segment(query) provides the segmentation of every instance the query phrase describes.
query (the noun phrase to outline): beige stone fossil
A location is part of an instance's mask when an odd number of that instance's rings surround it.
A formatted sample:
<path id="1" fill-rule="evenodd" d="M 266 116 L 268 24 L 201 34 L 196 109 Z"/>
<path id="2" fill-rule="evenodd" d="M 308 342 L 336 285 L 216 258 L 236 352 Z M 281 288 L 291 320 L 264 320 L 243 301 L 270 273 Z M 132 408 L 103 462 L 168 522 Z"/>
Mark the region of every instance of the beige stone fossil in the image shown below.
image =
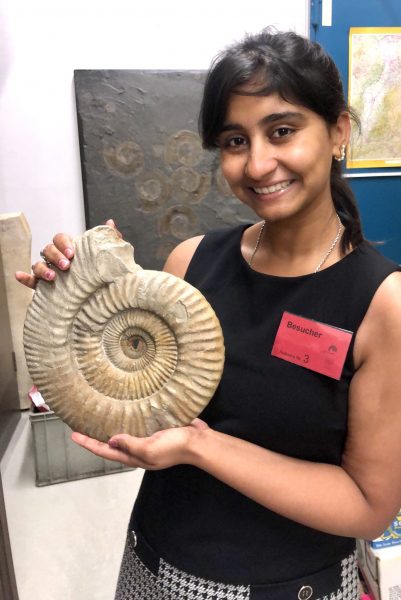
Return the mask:
<path id="1" fill-rule="evenodd" d="M 52 410 L 73 429 L 104 441 L 114 434 L 124 432 L 139 436 L 147 436 L 158 430 L 187 424 L 201 412 L 212 396 L 220 380 L 224 362 L 224 345 L 220 324 L 210 305 L 199 291 L 184 281 L 164 272 L 144 270 L 134 262 L 132 245 L 120 239 L 112 228 L 101 225 L 74 240 L 76 255 L 68 272 L 59 272 L 54 283 L 39 282 L 25 321 L 24 342 L 27 365 L 33 380 Z"/>

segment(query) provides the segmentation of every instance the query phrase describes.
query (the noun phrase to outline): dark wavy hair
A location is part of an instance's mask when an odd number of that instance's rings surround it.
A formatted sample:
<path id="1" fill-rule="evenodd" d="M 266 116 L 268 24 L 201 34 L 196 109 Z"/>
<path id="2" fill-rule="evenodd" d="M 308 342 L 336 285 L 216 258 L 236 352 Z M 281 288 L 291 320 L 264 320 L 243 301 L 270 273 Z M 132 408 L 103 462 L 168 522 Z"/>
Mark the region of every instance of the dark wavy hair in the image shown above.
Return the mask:
<path id="1" fill-rule="evenodd" d="M 244 40 L 229 47 L 215 58 L 207 75 L 199 118 L 199 129 L 204 148 L 209 149 L 216 148 L 218 138 L 223 126 L 231 94 L 236 93 L 246 84 L 250 84 L 249 91 L 240 90 L 241 94 L 262 96 L 272 94 L 277 94 L 286 101 L 306 107 L 322 117 L 329 126 L 335 124 L 341 113 L 347 111 L 359 128 L 360 122 L 356 113 L 346 104 L 340 74 L 333 60 L 320 45 L 292 32 L 277 32 L 267 29 L 258 34 L 246 36 Z M 353 192 L 342 175 L 341 163 L 333 159 L 331 169 L 331 191 L 335 208 L 340 217 L 345 229 L 342 241 L 342 249 L 344 253 L 350 246 L 355 247 L 364 240 L 359 212 Z"/>

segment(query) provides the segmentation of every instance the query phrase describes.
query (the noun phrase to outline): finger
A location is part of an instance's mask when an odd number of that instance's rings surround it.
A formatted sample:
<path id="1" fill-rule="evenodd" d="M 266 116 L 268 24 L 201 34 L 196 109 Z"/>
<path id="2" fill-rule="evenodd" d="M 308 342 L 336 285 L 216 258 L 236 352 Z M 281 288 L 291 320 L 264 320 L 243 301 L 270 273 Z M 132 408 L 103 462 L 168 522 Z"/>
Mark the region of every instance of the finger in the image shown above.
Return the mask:
<path id="1" fill-rule="evenodd" d="M 144 438 L 136 437 L 126 434 L 119 434 L 112 437 L 108 442 L 109 447 L 121 452 L 121 454 L 130 457 L 135 463 L 135 465 L 145 469 L 154 468 L 154 462 L 150 453 L 151 449 L 149 444 L 150 438 Z M 154 434 L 153 437 L 158 434 Z"/>
<path id="2" fill-rule="evenodd" d="M 39 261 L 32 265 L 33 276 L 37 279 L 43 279 L 47 281 L 52 281 L 56 278 L 56 274 L 54 270 L 50 269 L 46 263 L 42 261 Z"/>
<path id="3" fill-rule="evenodd" d="M 57 233 L 53 239 L 53 243 L 56 248 L 62 255 L 68 259 L 72 259 L 74 255 L 74 251 L 72 239 L 68 234 L 64 233 Z"/>
<path id="4" fill-rule="evenodd" d="M 96 455 L 108 460 L 116 461 L 132 467 L 139 467 L 144 468 L 142 461 L 137 460 L 122 450 L 110 447 L 108 443 L 104 443 L 74 431 L 71 436 L 72 441 Z"/>
<path id="5" fill-rule="evenodd" d="M 121 233 L 117 228 L 113 219 L 107 219 L 104 224 L 113 228 L 116 232 L 118 236 L 122 239 L 122 237 L 123 237 Z"/>
<path id="6" fill-rule="evenodd" d="M 108 442 L 109 447 L 116 449 L 139 458 L 138 453 L 144 450 L 146 443 L 146 438 L 139 438 L 131 436 L 127 434 L 119 434 L 112 437 Z"/>
<path id="7" fill-rule="evenodd" d="M 62 270 L 67 270 L 70 266 L 70 261 L 63 252 L 58 249 L 55 244 L 47 244 L 42 250 L 40 254 L 44 258 L 46 262 L 57 267 Z"/>
<path id="8" fill-rule="evenodd" d="M 38 280 L 35 276 L 21 271 L 16 271 L 15 273 L 15 277 L 18 282 L 32 289 L 35 289 Z"/>
<path id="9" fill-rule="evenodd" d="M 101 455 L 109 450 L 108 444 L 100 441 L 78 432 L 72 432 L 71 438 L 74 442 L 96 454 Z"/>
<path id="10" fill-rule="evenodd" d="M 191 423 L 192 426 L 199 430 L 202 430 L 209 429 L 209 427 L 206 422 L 198 418 L 195 418 Z"/>

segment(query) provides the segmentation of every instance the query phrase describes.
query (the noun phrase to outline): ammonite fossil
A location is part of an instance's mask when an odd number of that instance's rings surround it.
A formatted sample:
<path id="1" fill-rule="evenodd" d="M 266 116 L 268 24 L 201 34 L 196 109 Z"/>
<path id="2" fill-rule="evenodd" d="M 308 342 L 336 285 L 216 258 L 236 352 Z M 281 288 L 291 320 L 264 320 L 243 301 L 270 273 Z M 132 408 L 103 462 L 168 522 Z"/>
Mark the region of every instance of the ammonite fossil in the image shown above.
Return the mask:
<path id="1" fill-rule="evenodd" d="M 114 172 L 120 175 L 128 177 L 136 175 L 141 169 L 143 167 L 144 159 L 142 150 L 139 145 L 132 141 L 128 141 L 120 144 L 114 148 L 105 148 L 103 151 L 103 157 L 108 167 Z"/>
<path id="2" fill-rule="evenodd" d="M 121 240 L 112 228 L 101 225 L 74 239 L 75 257 L 68 272 L 59 272 L 54 283 L 39 282 L 25 321 L 24 342 L 27 365 L 32 378 L 50 408 L 73 429 L 103 441 L 115 434 L 123 432 L 142 437 L 161 429 L 187 424 L 201 412 L 212 396 L 220 380 L 224 361 L 224 348 L 222 332 L 216 315 L 202 294 L 188 283 L 165 272 L 144 270 L 134 262 L 132 245 Z"/>

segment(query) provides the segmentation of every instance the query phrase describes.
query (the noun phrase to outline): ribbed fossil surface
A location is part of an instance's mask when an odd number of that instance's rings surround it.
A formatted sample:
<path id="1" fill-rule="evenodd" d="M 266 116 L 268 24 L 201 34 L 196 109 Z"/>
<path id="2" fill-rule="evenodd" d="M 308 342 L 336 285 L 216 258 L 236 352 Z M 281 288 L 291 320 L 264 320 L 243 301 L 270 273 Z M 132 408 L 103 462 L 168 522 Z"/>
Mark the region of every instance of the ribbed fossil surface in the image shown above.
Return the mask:
<path id="1" fill-rule="evenodd" d="M 40 281 L 28 310 L 24 330 L 24 345 L 28 369 L 35 384 L 52 410 L 73 429 L 104 441 L 121 432 L 143 437 L 162 429 L 187 424 L 201 412 L 212 396 L 220 380 L 224 362 L 224 346 L 221 328 L 212 308 L 200 292 L 185 281 L 163 272 L 144 270 L 134 262 L 132 246 L 120 239 L 112 228 L 103 226 L 91 230 L 74 240 L 75 256 L 68 272 L 58 272 L 54 283 Z"/>

